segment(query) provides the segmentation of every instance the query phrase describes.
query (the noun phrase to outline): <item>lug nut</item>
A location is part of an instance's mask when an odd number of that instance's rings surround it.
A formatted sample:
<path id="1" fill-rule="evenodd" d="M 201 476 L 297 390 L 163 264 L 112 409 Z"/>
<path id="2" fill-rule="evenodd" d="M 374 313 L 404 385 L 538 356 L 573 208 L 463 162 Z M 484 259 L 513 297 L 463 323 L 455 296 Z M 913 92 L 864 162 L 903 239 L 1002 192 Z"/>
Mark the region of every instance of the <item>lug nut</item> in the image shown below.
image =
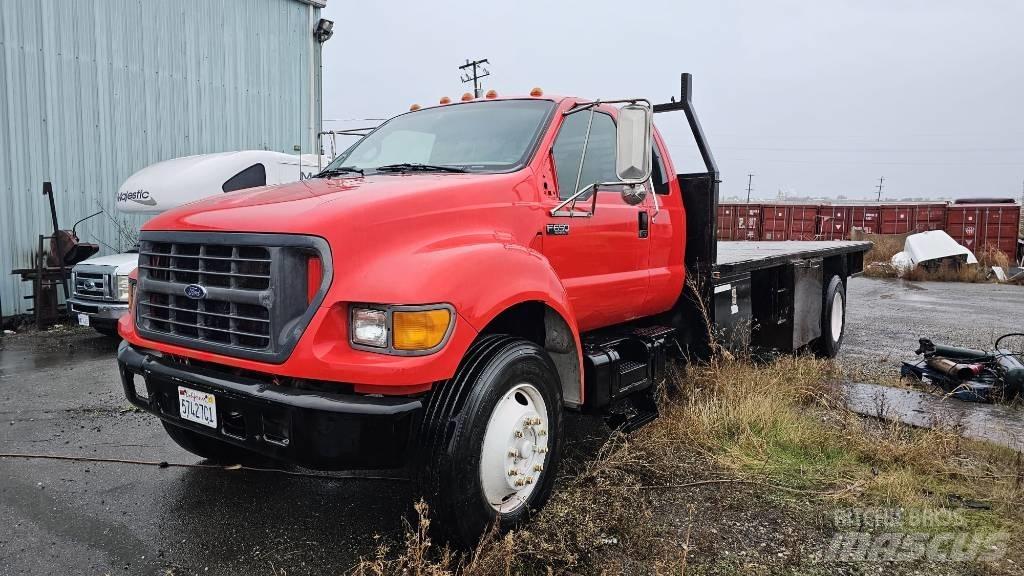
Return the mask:
<path id="1" fill-rule="evenodd" d="M 514 436 L 517 438 L 522 438 L 523 436 L 523 432 L 519 430 L 517 430 L 514 432 Z"/>
<path id="2" fill-rule="evenodd" d="M 518 476 L 519 472 L 516 468 L 512 468 L 508 470 L 508 476 L 511 477 Z"/>
<path id="3" fill-rule="evenodd" d="M 529 478 L 525 478 L 525 479 L 521 477 L 517 478 L 515 482 L 515 486 L 520 487 L 522 487 L 531 482 Z"/>
<path id="4" fill-rule="evenodd" d="M 541 428 L 543 429 L 538 430 L 537 434 L 540 436 L 544 436 L 548 434 L 547 433 L 546 429 Z"/>
<path id="5" fill-rule="evenodd" d="M 535 464 L 533 468 L 534 471 L 537 472 L 542 472 L 543 470 L 543 465 L 539 464 Z"/>
<path id="6" fill-rule="evenodd" d="M 525 482 L 525 484 L 531 484 L 534 482 L 534 478 L 532 477 L 526 477 Z"/>
<path id="7" fill-rule="evenodd" d="M 535 451 L 540 454 L 545 454 L 548 452 L 548 448 L 546 447 L 537 447 Z"/>
<path id="8" fill-rule="evenodd" d="M 515 458 L 519 458 L 519 451 L 513 448 L 509 450 L 508 455 L 510 457 Z"/>

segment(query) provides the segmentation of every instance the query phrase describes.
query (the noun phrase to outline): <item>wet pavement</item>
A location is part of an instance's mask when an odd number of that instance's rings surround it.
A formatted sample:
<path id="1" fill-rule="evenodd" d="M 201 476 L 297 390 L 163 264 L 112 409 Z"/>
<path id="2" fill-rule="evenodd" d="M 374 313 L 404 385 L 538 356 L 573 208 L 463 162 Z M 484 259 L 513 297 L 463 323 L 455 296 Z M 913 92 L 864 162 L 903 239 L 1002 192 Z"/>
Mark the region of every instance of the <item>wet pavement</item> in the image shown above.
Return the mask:
<path id="1" fill-rule="evenodd" d="M 380 542 L 397 539 L 413 493 L 407 482 L 343 478 L 338 475 L 307 477 L 259 472 L 0 458 L 0 574 L 280 574 L 342 573 L 363 556 L 373 555 Z M 172 443 L 154 417 L 132 410 L 122 396 L 114 360 L 117 343 L 83 328 L 3 337 L 0 347 L 0 452 L 53 454 L 192 463 L 201 461 Z M 1019 327 L 1024 313 L 1024 288 L 930 283 L 915 284 L 860 278 L 851 281 L 848 335 L 842 356 L 844 364 L 894 375 L 900 359 L 911 358 L 919 334 L 950 343 L 984 347 L 1000 334 Z M 570 418 L 567 437 L 575 441 L 569 451 L 578 462 L 599 444 L 603 429 L 591 419 Z"/>
<path id="2" fill-rule="evenodd" d="M 413 497 L 408 481 L 352 479 L 336 473 L 305 477 L 268 472 L 147 466 L 127 464 L 0 458 L 0 574 L 309 574 L 344 573 L 363 556 L 372 556 L 381 542 L 400 540 Z M 0 340 L 0 453 L 36 453 L 199 464 L 203 460 L 177 447 L 165 434 L 156 418 L 129 407 L 119 386 L 115 358 L 117 343 L 86 329 L 60 328 L 45 334 L 21 334 Z M 577 460 L 594 451 L 604 433 L 599 421 L 576 417 L 567 422 L 577 441 L 569 448 Z"/>

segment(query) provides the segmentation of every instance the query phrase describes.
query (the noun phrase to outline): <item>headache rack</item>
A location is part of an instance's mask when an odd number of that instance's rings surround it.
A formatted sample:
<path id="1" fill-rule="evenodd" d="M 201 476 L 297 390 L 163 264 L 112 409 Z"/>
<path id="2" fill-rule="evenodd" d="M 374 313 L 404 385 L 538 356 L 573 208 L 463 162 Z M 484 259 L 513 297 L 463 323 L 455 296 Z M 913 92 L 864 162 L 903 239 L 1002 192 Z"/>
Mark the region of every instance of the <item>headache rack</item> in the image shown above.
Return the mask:
<path id="1" fill-rule="evenodd" d="M 137 329 L 142 336 L 155 340 L 245 358 L 277 363 L 285 361 L 321 301 L 331 278 L 330 255 L 326 241 L 316 237 L 274 234 L 187 232 L 145 232 L 140 236 L 139 269 L 135 318 Z M 323 271 L 319 278 L 310 278 L 310 269 Z M 322 265 L 310 266 L 310 259 L 318 259 Z"/>

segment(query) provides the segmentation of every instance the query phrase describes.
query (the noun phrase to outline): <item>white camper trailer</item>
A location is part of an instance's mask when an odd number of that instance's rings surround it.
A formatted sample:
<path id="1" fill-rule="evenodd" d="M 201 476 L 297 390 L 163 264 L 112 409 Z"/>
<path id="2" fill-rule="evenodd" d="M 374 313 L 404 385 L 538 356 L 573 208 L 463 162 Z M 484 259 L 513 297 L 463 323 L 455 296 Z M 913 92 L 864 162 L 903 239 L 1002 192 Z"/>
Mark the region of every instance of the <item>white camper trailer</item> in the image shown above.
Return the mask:
<path id="1" fill-rule="evenodd" d="M 294 182 L 314 175 L 325 162 L 312 153 L 301 156 L 268 151 L 251 150 L 188 156 L 156 163 L 140 170 L 128 178 L 117 191 L 117 209 L 125 213 L 155 214 L 207 197 L 253 187 Z M 93 327 L 102 334 L 116 336 L 116 321 L 128 310 L 128 275 L 137 267 L 138 257 L 136 251 L 93 258 L 73 266 L 72 275 L 73 296 L 68 302 L 71 313 L 80 325 Z"/>

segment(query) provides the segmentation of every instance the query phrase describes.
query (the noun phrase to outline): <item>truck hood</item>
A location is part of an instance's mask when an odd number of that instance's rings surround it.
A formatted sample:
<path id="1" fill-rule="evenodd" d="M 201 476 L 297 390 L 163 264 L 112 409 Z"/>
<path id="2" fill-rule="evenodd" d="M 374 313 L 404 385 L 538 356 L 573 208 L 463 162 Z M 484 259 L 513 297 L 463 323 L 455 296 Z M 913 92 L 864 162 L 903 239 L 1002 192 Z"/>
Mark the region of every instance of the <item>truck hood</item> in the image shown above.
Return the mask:
<path id="1" fill-rule="evenodd" d="M 91 258 L 77 264 L 75 268 L 82 265 L 91 266 L 106 266 L 115 268 L 115 274 L 120 275 L 127 275 L 137 267 L 138 259 L 138 253 L 120 253 Z"/>
<path id="2" fill-rule="evenodd" d="M 489 191 L 510 189 L 515 183 L 501 181 L 523 179 L 522 175 L 504 174 L 491 175 L 471 174 L 383 174 L 352 178 L 317 178 L 289 184 L 238 191 L 194 202 L 157 216 L 147 222 L 142 230 L 173 230 L 295 233 L 326 235 L 325 231 L 337 226 L 340 218 L 366 226 L 385 220 L 393 220 L 396 207 L 404 215 L 468 209 L 488 202 Z"/>

